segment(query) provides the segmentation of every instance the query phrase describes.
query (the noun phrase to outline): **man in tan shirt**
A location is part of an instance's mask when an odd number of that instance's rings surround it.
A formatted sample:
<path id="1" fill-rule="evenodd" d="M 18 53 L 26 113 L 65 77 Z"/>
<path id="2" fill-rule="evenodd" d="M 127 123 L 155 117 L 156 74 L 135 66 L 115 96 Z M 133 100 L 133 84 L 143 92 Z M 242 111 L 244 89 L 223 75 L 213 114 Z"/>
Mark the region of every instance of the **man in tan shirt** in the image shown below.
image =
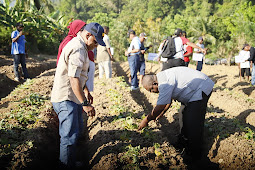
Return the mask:
<path id="1" fill-rule="evenodd" d="M 112 73 L 111 60 L 114 61 L 113 56 L 112 56 L 110 48 L 111 48 L 110 43 L 110 41 L 108 35 L 109 31 L 109 27 L 105 26 L 103 27 L 104 29 L 105 35 L 103 39 L 103 42 L 104 40 L 106 46 L 101 46 L 100 44 L 97 48 L 97 60 L 99 68 L 99 78 L 103 78 L 104 72 L 107 79 L 112 77 Z"/>
<path id="2" fill-rule="evenodd" d="M 86 25 L 77 33 L 77 37 L 75 37 L 64 47 L 59 59 L 55 75 L 53 87 L 51 97 L 51 101 L 59 119 L 59 133 L 61 138 L 60 141 L 60 156 L 59 158 L 63 168 L 73 168 L 75 165 L 75 156 L 76 142 L 78 137 L 81 133 L 83 127 L 83 123 L 82 114 L 83 110 L 90 116 L 94 116 L 95 112 L 94 108 L 91 104 L 93 103 L 93 98 L 85 86 L 85 84 L 88 78 L 88 74 L 89 60 L 87 52 L 96 48 L 98 44 L 105 45 L 103 41 L 104 31 L 101 25 L 97 23 L 91 23 Z"/>

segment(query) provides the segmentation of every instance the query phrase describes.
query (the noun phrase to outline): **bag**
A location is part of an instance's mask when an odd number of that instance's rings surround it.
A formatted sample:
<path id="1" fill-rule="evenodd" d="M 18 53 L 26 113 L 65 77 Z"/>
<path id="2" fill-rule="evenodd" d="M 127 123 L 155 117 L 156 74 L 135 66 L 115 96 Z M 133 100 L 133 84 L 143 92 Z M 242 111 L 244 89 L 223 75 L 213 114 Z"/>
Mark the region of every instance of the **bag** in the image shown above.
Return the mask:
<path id="1" fill-rule="evenodd" d="M 164 58 L 172 59 L 175 57 L 173 57 L 176 53 L 175 43 L 174 41 L 174 37 L 173 39 L 170 35 L 164 43 L 162 48 L 162 52 L 161 56 Z"/>

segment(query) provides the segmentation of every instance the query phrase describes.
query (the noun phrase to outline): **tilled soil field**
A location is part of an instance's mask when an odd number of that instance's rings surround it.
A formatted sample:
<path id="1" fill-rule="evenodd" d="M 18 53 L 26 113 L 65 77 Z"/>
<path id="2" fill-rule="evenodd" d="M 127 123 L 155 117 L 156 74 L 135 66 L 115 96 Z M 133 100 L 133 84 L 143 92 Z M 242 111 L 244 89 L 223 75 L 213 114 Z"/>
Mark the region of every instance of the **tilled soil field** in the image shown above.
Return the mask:
<path id="1" fill-rule="evenodd" d="M 87 128 L 82 139 L 78 142 L 79 150 L 77 159 L 85 164 L 81 169 L 198 169 L 255 169 L 255 154 L 254 150 L 255 142 L 255 98 L 255 88 L 250 86 L 248 82 L 239 82 L 237 66 L 204 66 L 203 72 L 212 78 L 215 83 L 215 87 L 209 102 L 205 124 L 205 133 L 203 149 L 203 158 L 199 165 L 194 166 L 188 161 L 184 159 L 182 150 L 174 148 L 179 130 L 178 113 L 180 103 L 174 102 L 168 112 L 159 120 L 155 122 L 151 122 L 149 127 L 141 131 L 136 129 L 144 116 L 150 113 L 157 100 L 157 94 L 150 93 L 141 87 L 139 91 L 131 92 L 127 83 L 129 72 L 128 62 L 119 63 L 115 62 L 113 66 L 113 79 L 98 79 L 98 69 L 95 76 L 95 86 L 93 94 L 96 116 L 92 118 L 83 117 Z M 46 59 L 42 61 L 35 59 L 28 60 L 28 70 L 33 75 L 31 80 L 20 85 L 13 81 L 12 65 L 11 58 L 1 56 L 2 61 L 0 70 L 2 78 L 0 84 L 1 89 L 0 116 L 0 152 L 0 169 L 10 168 L 15 169 L 56 169 L 59 149 L 58 122 L 49 100 L 55 71 L 53 61 Z M 159 64 L 147 63 L 146 68 L 146 73 L 157 73 L 160 69 Z"/>

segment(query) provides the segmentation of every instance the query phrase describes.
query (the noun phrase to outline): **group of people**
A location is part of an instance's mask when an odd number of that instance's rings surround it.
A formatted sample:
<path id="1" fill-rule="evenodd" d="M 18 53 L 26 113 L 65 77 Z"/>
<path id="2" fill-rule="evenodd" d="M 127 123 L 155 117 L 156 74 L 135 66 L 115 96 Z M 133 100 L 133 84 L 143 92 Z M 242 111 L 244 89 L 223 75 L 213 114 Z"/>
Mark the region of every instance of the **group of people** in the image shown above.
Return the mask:
<path id="1" fill-rule="evenodd" d="M 180 66 L 184 66 L 188 67 L 190 60 L 191 56 L 192 58 L 193 53 L 197 53 L 202 54 L 202 56 L 201 60 L 196 60 L 196 70 L 201 71 L 202 69 L 203 64 L 204 56 L 205 55 L 207 50 L 204 46 L 203 41 L 203 37 L 199 37 L 198 39 L 198 43 L 196 44 L 193 43 L 188 40 L 186 31 L 182 31 L 181 29 L 177 28 L 174 34 L 171 38 L 173 38 L 176 52 L 176 54 L 170 58 L 168 58 L 161 56 L 160 61 L 162 65 L 161 66 L 162 70 L 163 70 L 174 67 Z M 158 50 L 161 55 L 163 49 L 164 49 L 164 45 L 167 40 L 168 36 L 166 39 L 165 37 L 162 43 L 161 43 L 159 48 Z M 158 61 L 160 56 L 160 55 L 158 55 Z"/>
<path id="2" fill-rule="evenodd" d="M 176 53 L 174 57 L 163 61 L 162 71 L 155 75 L 145 75 L 145 63 L 144 54 L 150 47 L 144 47 L 144 42 L 147 37 L 145 33 L 141 33 L 138 38 L 134 30 L 128 30 L 128 37 L 132 40 L 130 46 L 125 54 L 128 58 L 131 76 L 131 90 L 137 90 L 139 85 L 142 84 L 144 88 L 150 92 L 159 93 L 159 95 L 156 107 L 142 121 L 139 126 L 139 131 L 147 126 L 149 122 L 160 118 L 170 107 L 172 100 L 176 100 L 182 103 L 181 121 L 182 123 L 178 143 L 184 143 L 188 156 L 189 154 L 194 162 L 201 158 L 201 149 L 204 123 L 207 105 L 209 99 L 213 89 L 214 83 L 210 78 L 201 72 L 202 67 L 198 62 L 196 70 L 187 67 L 189 63 L 188 57 L 190 57 L 192 52 L 192 47 L 197 49 L 196 52 L 206 54 L 206 50 L 202 45 L 203 39 L 199 38 L 200 45 L 192 43 L 186 38 L 186 33 L 180 29 L 176 29 L 174 40 L 176 49 Z M 95 109 L 92 105 L 93 103 L 93 98 L 90 92 L 93 91 L 93 82 L 95 66 L 94 63 L 94 54 L 93 50 L 97 47 L 97 59 L 99 67 L 99 77 L 102 78 L 105 71 L 106 78 L 111 78 L 111 63 L 114 59 L 111 50 L 110 42 L 108 36 L 109 28 L 93 22 L 88 24 L 80 20 L 75 20 L 68 26 L 69 32 L 67 36 L 60 44 L 57 60 L 57 66 L 51 96 L 51 101 L 59 120 L 60 150 L 60 154 L 59 159 L 63 167 L 71 168 L 75 167 L 76 157 L 76 145 L 78 138 L 82 135 L 83 123 L 82 113 L 86 112 L 88 116 L 96 116 Z M 25 50 L 14 44 L 12 52 L 15 56 L 14 65 L 16 70 L 16 58 L 22 63 Z M 22 29 L 24 26 L 19 23 L 17 26 L 17 31 L 12 33 L 13 43 L 21 41 L 24 42 L 24 38 L 22 34 Z M 254 53 L 255 51 L 253 47 L 249 47 L 252 57 L 254 67 Z M 29 77 L 25 68 L 23 70 L 25 78 Z M 138 81 L 137 74 L 138 70 L 140 73 L 140 84 Z M 17 53 L 15 48 L 19 48 L 22 53 Z M 186 51 L 183 50 L 185 45 L 187 46 Z"/>

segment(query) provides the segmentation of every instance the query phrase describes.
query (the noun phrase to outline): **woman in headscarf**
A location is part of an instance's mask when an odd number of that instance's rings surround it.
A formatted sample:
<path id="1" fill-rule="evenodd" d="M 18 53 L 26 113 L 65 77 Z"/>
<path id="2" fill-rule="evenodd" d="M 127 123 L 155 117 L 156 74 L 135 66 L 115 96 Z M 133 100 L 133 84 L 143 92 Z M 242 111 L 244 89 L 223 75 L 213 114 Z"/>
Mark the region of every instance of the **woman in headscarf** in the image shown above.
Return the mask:
<path id="1" fill-rule="evenodd" d="M 59 47 L 57 59 L 57 63 L 58 65 L 59 58 L 61 54 L 63 49 L 67 43 L 71 40 L 72 40 L 72 38 L 76 37 L 78 32 L 82 29 L 80 28 L 84 28 L 82 27 L 86 25 L 86 23 L 84 21 L 80 20 L 73 20 L 75 21 L 71 22 L 67 28 L 69 29 L 68 35 L 65 38 L 61 43 Z"/>

